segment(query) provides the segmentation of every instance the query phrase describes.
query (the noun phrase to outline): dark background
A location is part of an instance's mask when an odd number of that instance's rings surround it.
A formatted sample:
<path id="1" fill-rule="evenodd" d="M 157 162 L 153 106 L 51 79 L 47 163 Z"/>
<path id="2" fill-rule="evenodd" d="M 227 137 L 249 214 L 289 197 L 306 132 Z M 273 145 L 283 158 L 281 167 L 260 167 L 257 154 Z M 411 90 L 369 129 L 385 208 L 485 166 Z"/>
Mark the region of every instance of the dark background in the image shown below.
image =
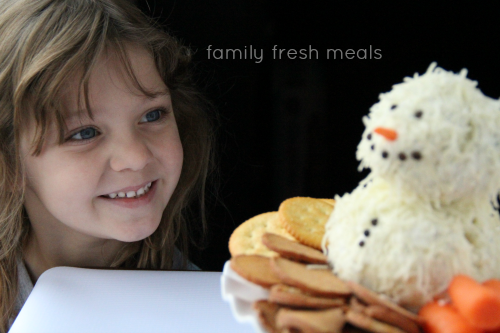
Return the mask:
<path id="1" fill-rule="evenodd" d="M 205 250 L 192 252 L 192 260 L 205 270 L 221 270 L 224 262 L 229 259 L 227 244 L 231 231 L 246 219 L 264 212 L 276 210 L 282 200 L 295 196 L 329 197 L 351 191 L 367 173 L 358 173 L 355 152 L 363 130 L 361 119 L 378 99 L 379 93 L 389 91 L 392 85 L 401 82 L 403 77 L 424 72 L 433 60 L 443 68 L 457 72 L 464 68 L 469 70 L 468 77 L 479 82 L 479 87 L 486 95 L 496 98 L 500 97 L 500 56 L 498 7 L 435 3 L 431 6 L 400 4 L 389 6 L 376 1 L 342 3 L 326 1 L 262 1 L 256 0 L 186 1 L 137 0 L 139 7 L 149 15 L 158 19 L 171 32 L 196 52 L 194 57 L 199 83 L 215 106 L 221 118 L 218 134 L 218 160 L 220 179 L 217 201 L 212 197 L 209 212 L 210 242 Z M 208 60 L 207 45 L 214 49 L 237 49 L 251 48 L 264 49 L 263 62 L 249 59 Z M 326 59 L 326 49 L 370 49 L 380 49 L 382 59 Z M 272 60 L 272 49 L 275 44 L 280 48 L 306 49 L 310 46 L 319 51 L 319 59 Z"/>

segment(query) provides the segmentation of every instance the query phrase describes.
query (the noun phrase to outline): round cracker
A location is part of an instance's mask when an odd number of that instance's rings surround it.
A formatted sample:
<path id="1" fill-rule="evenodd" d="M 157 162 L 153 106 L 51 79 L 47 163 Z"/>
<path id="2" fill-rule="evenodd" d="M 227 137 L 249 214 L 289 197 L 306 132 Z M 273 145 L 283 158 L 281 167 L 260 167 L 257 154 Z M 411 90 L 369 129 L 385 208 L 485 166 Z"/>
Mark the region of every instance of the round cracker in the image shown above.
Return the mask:
<path id="1" fill-rule="evenodd" d="M 254 254 L 263 256 L 272 257 L 277 256 L 277 253 L 267 248 L 262 242 L 262 235 L 267 232 L 279 235 L 294 241 L 294 237 L 286 231 L 279 221 L 277 212 L 268 212 L 255 216 L 244 222 L 234 230 L 229 240 L 229 250 L 232 256 L 243 255 L 250 255 Z"/>
<path id="2" fill-rule="evenodd" d="M 359 284 L 352 281 L 348 281 L 347 284 L 351 289 L 355 296 L 367 304 L 372 305 L 378 305 L 383 306 L 390 309 L 399 314 L 417 323 L 420 323 L 420 318 L 415 314 L 403 308 L 394 302 Z"/>
<path id="3" fill-rule="evenodd" d="M 295 329 L 301 332 L 335 333 L 341 333 L 345 322 L 345 316 L 342 309 L 338 308 L 334 309 L 318 310 L 313 311 L 309 310 L 294 310 L 286 308 L 283 308 L 278 311 L 276 318 L 276 326 L 280 329 Z"/>
<path id="4" fill-rule="evenodd" d="M 347 284 L 334 275 L 329 269 L 308 269 L 306 265 L 278 257 L 276 258 L 271 258 L 271 268 L 283 283 L 300 289 L 310 294 L 324 296 L 328 297 L 347 296 L 351 294 L 351 291 Z"/>
<path id="5" fill-rule="evenodd" d="M 292 260 L 315 264 L 328 264 L 327 257 L 321 252 L 308 246 L 302 244 L 296 241 L 293 241 L 278 235 L 270 233 L 265 233 L 262 238 L 262 243 L 270 249 L 280 254 L 281 257 L 287 258 Z"/>
<path id="6" fill-rule="evenodd" d="M 333 206 L 334 206 L 335 202 L 335 200 L 334 199 L 330 199 L 320 198 L 322 199 L 318 199 L 329 204 Z"/>
<path id="7" fill-rule="evenodd" d="M 277 304 L 269 302 L 266 300 L 260 300 L 253 303 L 253 308 L 257 313 L 258 319 L 261 324 L 268 332 L 273 333 L 277 333 L 282 332 L 276 326 L 276 316 L 278 312 L 281 307 Z"/>
<path id="8" fill-rule="evenodd" d="M 365 330 L 369 332 L 399 333 L 405 333 L 404 331 L 398 328 L 388 324 L 381 322 L 370 317 L 362 313 L 357 312 L 350 310 L 346 312 L 345 318 L 347 322 L 354 326 L 358 327 Z"/>
<path id="9" fill-rule="evenodd" d="M 378 305 L 369 305 L 364 309 L 363 313 L 376 320 L 378 320 L 402 329 L 404 331 L 408 333 L 419 333 L 420 330 L 417 324 L 412 320 L 384 306 Z"/>
<path id="10" fill-rule="evenodd" d="M 318 297 L 310 295 L 302 291 L 301 289 L 281 284 L 271 286 L 269 294 L 269 301 L 275 303 L 292 307 L 305 308 L 315 308 L 315 309 L 339 307 L 346 304 L 345 298 Z"/>
<path id="11" fill-rule="evenodd" d="M 321 250 L 321 245 L 323 237 L 325 233 L 325 225 L 333 210 L 333 205 L 324 201 L 326 199 L 317 199 L 305 197 L 295 197 L 283 201 L 280 206 L 278 211 L 279 219 L 285 229 L 302 244 Z"/>
<path id="12" fill-rule="evenodd" d="M 231 258 L 230 263 L 231 268 L 240 276 L 249 281 L 265 288 L 269 288 L 273 285 L 282 282 L 270 268 L 270 258 L 257 255 L 242 255 Z"/>

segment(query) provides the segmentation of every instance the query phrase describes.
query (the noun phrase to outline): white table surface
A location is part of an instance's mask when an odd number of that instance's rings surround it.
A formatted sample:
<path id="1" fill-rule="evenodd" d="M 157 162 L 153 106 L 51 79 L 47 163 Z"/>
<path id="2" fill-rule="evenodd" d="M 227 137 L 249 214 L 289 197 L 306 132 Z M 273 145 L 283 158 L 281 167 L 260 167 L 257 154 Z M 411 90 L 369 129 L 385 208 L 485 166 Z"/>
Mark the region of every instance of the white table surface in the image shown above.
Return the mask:
<path id="1" fill-rule="evenodd" d="M 222 273 L 191 271 L 186 272 L 176 271 L 131 271 L 99 270 L 64 267 L 57 267 L 47 271 L 40 277 L 31 294 L 9 332 L 14 333 L 29 332 L 46 333 L 77 333 L 101 332 L 110 333 L 145 332 L 149 333 L 160 332 L 164 333 L 171 332 L 179 333 L 214 332 L 220 333 L 229 332 L 254 333 L 252 325 L 237 323 L 231 312 L 230 305 L 222 300 L 220 282 Z"/>

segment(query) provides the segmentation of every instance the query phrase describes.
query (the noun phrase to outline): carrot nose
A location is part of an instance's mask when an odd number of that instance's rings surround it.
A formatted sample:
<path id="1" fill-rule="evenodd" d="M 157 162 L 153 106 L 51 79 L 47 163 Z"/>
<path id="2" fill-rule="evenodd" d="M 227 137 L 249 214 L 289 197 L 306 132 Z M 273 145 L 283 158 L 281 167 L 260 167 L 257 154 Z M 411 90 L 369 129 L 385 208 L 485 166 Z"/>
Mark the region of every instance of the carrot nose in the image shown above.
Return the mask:
<path id="1" fill-rule="evenodd" d="M 386 138 L 387 140 L 392 141 L 396 140 L 398 135 L 396 131 L 388 128 L 378 127 L 374 129 L 374 132 Z"/>

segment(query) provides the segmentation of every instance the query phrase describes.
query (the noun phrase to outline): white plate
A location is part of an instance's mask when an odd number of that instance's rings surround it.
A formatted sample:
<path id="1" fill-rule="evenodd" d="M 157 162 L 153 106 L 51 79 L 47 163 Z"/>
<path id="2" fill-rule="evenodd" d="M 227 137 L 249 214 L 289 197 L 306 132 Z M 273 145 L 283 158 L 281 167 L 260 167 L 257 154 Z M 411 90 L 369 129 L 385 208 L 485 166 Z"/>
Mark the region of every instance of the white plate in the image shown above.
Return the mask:
<path id="1" fill-rule="evenodd" d="M 212 333 L 254 333 L 254 328 L 243 325 L 234 318 L 228 305 L 221 297 L 221 272 L 177 271 L 109 270 L 89 269 L 66 267 L 57 267 L 48 270 L 41 275 L 11 329 L 11 333 L 24 333 L 28 332 L 45 333 L 63 332 L 68 333 L 138 333 L 191 333 L 195 332 Z"/>

